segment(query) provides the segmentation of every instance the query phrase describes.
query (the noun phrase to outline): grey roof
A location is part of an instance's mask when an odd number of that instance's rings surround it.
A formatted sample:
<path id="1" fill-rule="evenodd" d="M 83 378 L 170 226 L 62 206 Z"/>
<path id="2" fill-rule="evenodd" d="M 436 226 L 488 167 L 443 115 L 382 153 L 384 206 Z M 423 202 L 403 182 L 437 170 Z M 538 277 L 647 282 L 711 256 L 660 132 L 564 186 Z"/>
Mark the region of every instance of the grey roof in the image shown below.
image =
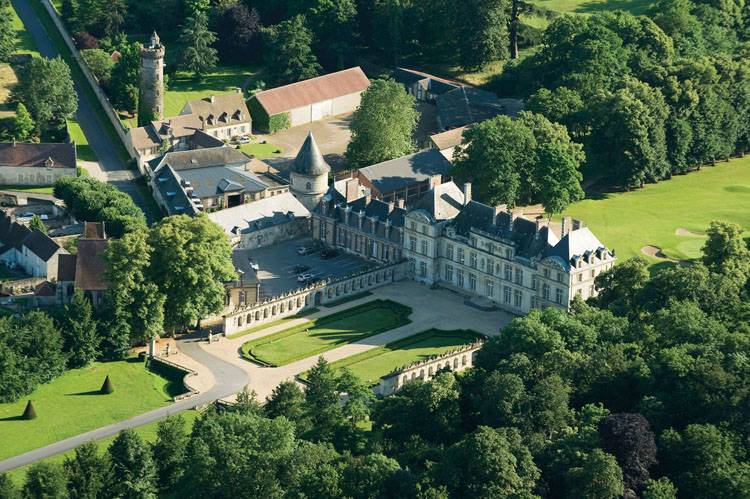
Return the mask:
<path id="1" fill-rule="evenodd" d="M 184 214 L 191 216 L 195 216 L 199 211 L 192 199 L 186 192 L 182 184 L 179 176 L 170 165 L 166 165 L 158 170 L 154 176 L 154 183 L 166 205 L 167 211 L 169 215 Z"/>
<path id="2" fill-rule="evenodd" d="M 423 88 L 431 93 L 439 95 L 450 91 L 458 87 L 463 86 L 459 83 L 416 70 L 397 67 L 394 72 L 393 76 L 396 81 L 407 86 L 419 82 Z"/>
<path id="3" fill-rule="evenodd" d="M 451 163 L 436 149 L 426 149 L 419 152 L 359 169 L 360 174 L 365 176 L 382 195 L 389 193 L 415 183 L 427 180 L 436 175 L 446 176 L 452 167 Z"/>
<path id="4" fill-rule="evenodd" d="M 214 95 L 201 99 L 189 101 L 182 110 L 181 115 L 195 115 L 198 119 L 200 123 L 208 129 L 227 126 L 233 124 L 250 123 L 250 115 L 242 92 L 238 89 L 237 91 L 225 94 L 218 95 Z"/>
<path id="5" fill-rule="evenodd" d="M 252 267 L 252 259 L 250 250 L 244 249 L 234 249 L 231 258 L 239 278 L 231 283 L 235 286 L 240 286 L 240 274 L 243 285 L 251 285 L 260 283 L 256 272 Z"/>
<path id="6" fill-rule="evenodd" d="M 218 147 L 181 151 L 170 152 L 160 158 L 151 161 L 150 164 L 162 165 L 167 164 L 172 167 L 177 171 L 188 169 L 203 168 L 213 166 L 242 166 L 250 163 L 251 159 L 240 151 L 231 147 Z"/>
<path id="7" fill-rule="evenodd" d="M 442 129 L 450 129 L 480 122 L 501 114 L 505 114 L 513 116 L 521 110 L 523 106 L 522 101 L 514 99 L 499 99 L 495 93 L 471 87 L 459 87 L 440 96 L 437 101 L 438 119 Z"/>
<path id="8" fill-rule="evenodd" d="M 331 169 L 323 157 L 320 151 L 311 131 L 309 131 L 306 139 L 299 151 L 291 167 L 292 172 L 307 176 L 327 175 Z"/>
<path id="9" fill-rule="evenodd" d="M 256 175 L 239 167 L 223 166 L 176 170 L 177 175 L 184 181 L 189 182 L 193 189 L 193 195 L 202 198 L 214 197 L 226 192 L 257 192 L 264 191 L 268 186 Z"/>
<path id="10" fill-rule="evenodd" d="M 55 241 L 45 234 L 38 230 L 32 230 L 25 226 L 16 222 L 12 222 L 10 218 L 7 214 L 3 213 L 0 217 L 0 243 L 3 245 L 0 248 L 0 254 L 14 248 L 19 250 L 24 246 L 46 263 L 61 247 Z"/>
<path id="11" fill-rule="evenodd" d="M 30 143 L 10 142 L 8 143 L 0 143 L 0 166 L 21 167 L 36 167 L 43 168 L 47 167 L 56 168 L 76 168 L 76 150 L 74 144 L 58 143 Z"/>
<path id="12" fill-rule="evenodd" d="M 309 218 L 310 213 L 289 191 L 273 196 L 208 214 L 209 219 L 221 226 L 229 237 L 235 236 L 242 233 L 250 233 L 265 229 L 272 226 L 281 225 L 302 218 Z"/>
<path id="13" fill-rule="evenodd" d="M 547 254 L 550 256 L 558 256 L 567 262 L 575 257 L 583 256 L 589 253 L 605 247 L 586 226 L 577 230 L 568 232 Z"/>
<path id="14" fill-rule="evenodd" d="M 420 199 L 414 210 L 424 210 L 430 217 L 434 221 L 449 220 L 455 218 L 463 208 L 464 202 L 464 194 L 454 182 L 450 181 L 437 186 L 431 189 Z"/>
<path id="15" fill-rule="evenodd" d="M 385 239 L 385 228 L 383 223 L 390 223 L 391 227 L 398 228 L 404 226 L 406 210 L 397 207 L 392 203 L 388 203 L 372 198 L 368 195 L 347 203 L 344 197 L 335 187 L 331 186 L 319 205 L 315 209 L 316 213 L 321 214 L 325 211 L 327 217 L 335 219 L 340 224 L 359 229 L 359 213 L 363 214 L 361 231 L 372 235 L 374 226 L 374 235 Z M 395 231 L 390 231 L 387 239 L 394 242 L 400 242 L 400 235 Z M 349 218 L 345 215 L 349 209 Z"/>

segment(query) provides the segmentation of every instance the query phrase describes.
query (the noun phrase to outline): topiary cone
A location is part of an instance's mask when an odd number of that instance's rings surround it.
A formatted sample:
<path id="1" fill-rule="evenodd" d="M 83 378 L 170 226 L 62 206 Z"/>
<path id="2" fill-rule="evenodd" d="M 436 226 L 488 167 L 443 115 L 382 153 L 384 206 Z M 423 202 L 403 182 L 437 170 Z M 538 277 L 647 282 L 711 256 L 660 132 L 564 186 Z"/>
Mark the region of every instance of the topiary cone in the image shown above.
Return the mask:
<path id="1" fill-rule="evenodd" d="M 113 385 L 108 375 L 107 375 L 101 388 L 101 393 L 105 394 L 109 394 L 113 393 L 114 389 Z"/>
<path id="2" fill-rule="evenodd" d="M 36 412 L 31 400 L 29 400 L 26 406 L 22 417 L 26 420 L 32 420 L 36 418 L 37 416 Z"/>

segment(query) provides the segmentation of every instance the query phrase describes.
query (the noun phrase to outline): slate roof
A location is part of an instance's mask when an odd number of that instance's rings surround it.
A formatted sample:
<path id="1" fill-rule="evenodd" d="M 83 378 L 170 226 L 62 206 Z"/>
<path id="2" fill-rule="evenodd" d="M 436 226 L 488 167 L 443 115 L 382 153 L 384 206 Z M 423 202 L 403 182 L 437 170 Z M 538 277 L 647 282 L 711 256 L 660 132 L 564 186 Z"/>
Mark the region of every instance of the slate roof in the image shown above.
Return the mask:
<path id="1" fill-rule="evenodd" d="M 25 246 L 32 252 L 44 261 L 48 261 L 61 247 L 53 240 L 48 236 L 40 231 L 33 229 L 23 242 L 23 246 Z"/>
<path id="2" fill-rule="evenodd" d="M 154 177 L 154 184 L 159 191 L 163 200 L 167 205 L 167 210 L 170 215 L 181 214 L 185 214 L 191 216 L 195 216 L 199 211 L 195 205 L 192 198 L 187 194 L 181 183 L 180 177 L 171 166 L 167 165 L 158 170 Z"/>
<path id="3" fill-rule="evenodd" d="M 28 143 L 0 143 L 0 167 L 47 167 L 50 160 L 50 167 L 55 168 L 76 168 L 76 152 L 74 144 L 56 143 L 44 143 L 40 144 Z"/>
<path id="4" fill-rule="evenodd" d="M 438 119 L 442 129 L 456 128 L 486 120 L 501 114 L 506 114 L 506 107 L 496 94 L 483 90 L 471 87 L 460 87 L 440 96 L 437 101 Z"/>
<path id="5" fill-rule="evenodd" d="M 415 210 L 423 210 L 428 213 L 433 221 L 449 220 L 454 218 L 460 213 L 463 208 L 464 202 L 464 193 L 454 182 L 450 181 L 434 187 L 427 192 L 418 202 L 415 207 Z"/>
<path id="6" fill-rule="evenodd" d="M 242 92 L 239 90 L 231 93 L 221 94 L 207 97 L 202 99 L 189 101 L 182 110 L 181 115 L 194 115 L 201 124 L 205 124 L 205 128 L 209 129 L 250 122 L 250 115 Z"/>
<path id="7" fill-rule="evenodd" d="M 58 261 L 58 273 L 57 280 L 61 282 L 74 282 L 76 273 L 76 262 L 77 258 L 76 255 L 66 254 L 60 254 Z"/>
<path id="8" fill-rule="evenodd" d="M 209 219 L 221 226 L 230 238 L 241 233 L 250 233 L 265 229 L 272 226 L 281 225 L 300 218 L 309 218 L 310 212 L 289 191 L 276 195 L 230 208 L 214 212 L 208 214 Z"/>
<path id="9" fill-rule="evenodd" d="M 194 136 L 198 132 L 202 130 L 202 124 L 197 115 L 190 114 L 172 117 L 162 120 L 152 121 L 149 125 L 130 130 L 131 141 L 136 149 L 144 149 L 158 147 L 162 145 L 162 140 L 171 137 L 178 138 Z"/>
<path id="10" fill-rule="evenodd" d="M 323 157 L 313 136 L 312 131 L 309 131 L 307 136 L 295 159 L 292 164 L 291 168 L 292 172 L 307 176 L 327 175 L 332 170 Z"/>
<path id="11" fill-rule="evenodd" d="M 75 272 L 75 288 L 84 291 L 105 291 L 108 287 L 104 277 L 106 266 L 105 262 L 102 256 L 108 245 L 108 241 L 104 239 L 90 239 L 80 238 L 77 242 L 77 250 Z"/>
<path id="12" fill-rule="evenodd" d="M 364 216 L 361 230 L 368 234 L 373 234 L 373 223 L 375 227 L 375 236 L 385 239 L 385 231 L 384 222 L 389 221 L 393 228 L 403 227 L 406 210 L 385 202 L 365 196 L 346 204 L 344 196 L 333 185 L 316 208 L 316 213 L 322 213 L 325 204 L 326 216 L 335 219 L 340 224 L 359 230 L 359 217 L 358 213 L 362 212 Z M 398 232 L 391 230 L 387 239 L 393 242 L 400 242 Z M 346 215 L 346 208 L 350 208 L 348 222 Z"/>
<path id="13" fill-rule="evenodd" d="M 260 103 L 269 116 L 288 111 L 338 97 L 364 91 L 369 85 L 369 81 L 359 66 L 344 70 L 257 93 L 252 97 Z"/>
<path id="14" fill-rule="evenodd" d="M 231 257 L 234 266 L 239 278 L 240 271 L 242 274 L 242 285 L 252 285 L 260 283 L 256 271 L 252 268 L 251 263 L 252 259 L 250 250 L 237 248 L 233 250 Z M 240 286 L 240 278 L 231 282 L 235 286 Z"/>
<path id="15" fill-rule="evenodd" d="M 451 163 L 438 151 L 434 149 L 426 149 L 419 152 L 359 169 L 359 173 L 365 176 L 376 188 L 383 195 L 422 181 L 427 180 L 436 175 L 446 176 L 452 167 Z"/>
<path id="16" fill-rule="evenodd" d="M 151 168 L 155 171 L 160 165 L 167 164 L 178 171 L 188 169 L 202 168 L 214 166 L 243 166 L 251 162 L 252 159 L 233 147 L 219 147 L 182 151 L 169 152 L 161 158 L 157 158 L 149 162 L 155 168 Z"/>
<path id="17" fill-rule="evenodd" d="M 3 213 L 0 217 L 0 254 L 14 248 L 19 250 L 24 246 L 46 263 L 61 248 L 55 241 L 45 234 L 37 230 L 32 230 L 25 226 L 16 222 L 12 222 L 10 218 L 7 214 Z"/>
<path id="18" fill-rule="evenodd" d="M 399 82 L 405 85 L 411 85 L 418 82 L 422 82 L 423 88 L 431 93 L 439 95 L 452 90 L 463 85 L 460 83 L 423 72 L 417 70 L 397 67 L 394 72 L 394 79 Z"/>

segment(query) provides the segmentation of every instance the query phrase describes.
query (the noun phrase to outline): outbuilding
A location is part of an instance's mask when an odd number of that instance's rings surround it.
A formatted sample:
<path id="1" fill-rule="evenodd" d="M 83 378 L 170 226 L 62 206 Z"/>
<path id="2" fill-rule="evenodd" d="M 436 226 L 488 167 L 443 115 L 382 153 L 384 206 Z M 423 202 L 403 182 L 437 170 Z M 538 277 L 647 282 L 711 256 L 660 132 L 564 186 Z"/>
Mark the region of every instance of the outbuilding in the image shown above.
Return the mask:
<path id="1" fill-rule="evenodd" d="M 254 123 L 258 129 L 271 133 L 280 130 L 313 122 L 329 117 L 353 112 L 360 104 L 361 94 L 369 85 L 369 81 L 359 66 L 341 71 L 260 92 L 251 97 L 248 103 Z"/>

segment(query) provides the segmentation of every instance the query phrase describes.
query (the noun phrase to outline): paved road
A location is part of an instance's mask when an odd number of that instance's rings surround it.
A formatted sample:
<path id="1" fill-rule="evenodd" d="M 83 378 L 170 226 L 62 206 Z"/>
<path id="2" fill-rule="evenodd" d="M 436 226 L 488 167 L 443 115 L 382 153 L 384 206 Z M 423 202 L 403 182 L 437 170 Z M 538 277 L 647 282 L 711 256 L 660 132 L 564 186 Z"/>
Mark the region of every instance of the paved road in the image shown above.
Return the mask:
<path id="1" fill-rule="evenodd" d="M 180 350 L 184 353 L 202 364 L 210 370 L 216 379 L 216 384 L 209 390 L 171 405 L 138 415 L 132 418 L 84 433 L 8 459 L 0 462 L 0 474 L 70 450 L 86 442 L 112 436 L 125 429 L 138 427 L 150 423 L 181 411 L 191 409 L 232 395 L 242 390 L 249 382 L 249 376 L 242 369 L 211 354 L 199 347 L 199 342 L 193 338 L 183 338 L 178 341 Z"/>
<path id="2" fill-rule="evenodd" d="M 76 118 L 98 159 L 100 167 L 108 178 L 117 188 L 131 196 L 139 207 L 146 213 L 149 223 L 154 221 L 153 204 L 146 198 L 144 193 L 133 178 L 135 172 L 129 169 L 125 163 L 121 161 L 116 152 L 116 147 L 112 143 L 110 138 L 104 131 L 104 127 L 94 111 L 93 104 L 81 90 L 80 86 L 88 83 L 75 80 L 75 88 L 78 95 L 78 110 L 76 114 Z M 29 0 L 12 0 L 12 4 L 34 41 L 37 48 L 42 55 L 49 58 L 55 57 L 60 54 L 49 38 L 41 22 L 30 5 Z"/>

